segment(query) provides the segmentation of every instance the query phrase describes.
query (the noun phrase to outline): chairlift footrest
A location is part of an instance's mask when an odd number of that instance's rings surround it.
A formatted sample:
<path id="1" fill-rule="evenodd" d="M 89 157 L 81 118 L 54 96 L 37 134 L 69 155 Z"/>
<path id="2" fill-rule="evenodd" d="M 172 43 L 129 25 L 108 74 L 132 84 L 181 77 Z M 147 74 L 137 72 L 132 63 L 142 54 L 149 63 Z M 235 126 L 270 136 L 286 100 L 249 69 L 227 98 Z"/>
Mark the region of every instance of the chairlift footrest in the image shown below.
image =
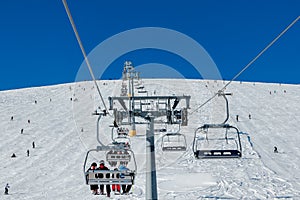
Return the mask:
<path id="1" fill-rule="evenodd" d="M 174 146 L 170 147 L 163 147 L 162 150 L 165 151 L 186 151 L 186 147 L 182 146 L 179 146 L 175 147 L 177 146 Z"/>
<path id="2" fill-rule="evenodd" d="M 193 153 L 195 153 L 195 157 L 199 159 L 219 158 L 240 158 L 242 155 L 240 151 L 236 150 L 197 150 L 197 151 Z"/>

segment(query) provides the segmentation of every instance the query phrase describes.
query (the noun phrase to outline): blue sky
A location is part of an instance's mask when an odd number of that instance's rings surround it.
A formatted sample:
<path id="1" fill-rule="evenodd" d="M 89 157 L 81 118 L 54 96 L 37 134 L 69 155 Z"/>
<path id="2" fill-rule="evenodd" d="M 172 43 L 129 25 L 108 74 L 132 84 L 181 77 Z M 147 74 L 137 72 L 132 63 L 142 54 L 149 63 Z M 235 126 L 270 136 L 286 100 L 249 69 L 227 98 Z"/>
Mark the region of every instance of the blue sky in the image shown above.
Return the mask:
<path id="1" fill-rule="evenodd" d="M 223 78 L 227 80 L 233 77 L 289 24 L 300 15 L 300 1 L 294 0 L 273 1 L 269 0 L 264 1 L 254 0 L 244 1 L 240 0 L 174 1 L 104 1 L 90 0 L 82 1 L 68 0 L 68 4 L 87 53 L 91 52 L 98 44 L 112 36 L 127 30 L 143 27 L 161 27 L 177 31 L 186 35 L 193 39 L 203 46 L 217 66 Z M 61 1 L 45 0 L 12 0 L 0 2 L 0 56 L 1 60 L 0 75 L 0 90 L 73 82 L 83 61 L 83 57 Z M 292 28 L 246 71 L 237 80 L 248 81 L 291 83 L 299 84 L 300 66 L 300 22 L 297 22 Z M 120 78 L 124 60 L 130 60 L 136 65 L 143 65 L 149 63 L 159 63 L 163 65 L 171 66 L 178 70 L 188 78 L 200 78 L 189 62 L 175 54 L 157 49 L 140 49 L 120 56 L 110 65 L 101 78 L 106 79 Z M 98 59 L 102 59 L 100 54 Z"/>

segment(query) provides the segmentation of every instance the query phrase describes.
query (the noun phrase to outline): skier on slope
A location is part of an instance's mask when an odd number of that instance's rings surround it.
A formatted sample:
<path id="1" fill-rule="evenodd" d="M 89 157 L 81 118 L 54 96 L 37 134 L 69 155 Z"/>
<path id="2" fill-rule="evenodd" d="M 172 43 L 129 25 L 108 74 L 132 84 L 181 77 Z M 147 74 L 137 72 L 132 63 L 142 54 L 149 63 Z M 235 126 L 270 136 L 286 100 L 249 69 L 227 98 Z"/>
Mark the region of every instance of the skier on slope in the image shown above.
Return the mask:
<path id="1" fill-rule="evenodd" d="M 8 190 L 10 187 L 8 183 L 7 183 L 5 187 L 5 191 L 4 194 L 7 195 L 8 195 Z"/>

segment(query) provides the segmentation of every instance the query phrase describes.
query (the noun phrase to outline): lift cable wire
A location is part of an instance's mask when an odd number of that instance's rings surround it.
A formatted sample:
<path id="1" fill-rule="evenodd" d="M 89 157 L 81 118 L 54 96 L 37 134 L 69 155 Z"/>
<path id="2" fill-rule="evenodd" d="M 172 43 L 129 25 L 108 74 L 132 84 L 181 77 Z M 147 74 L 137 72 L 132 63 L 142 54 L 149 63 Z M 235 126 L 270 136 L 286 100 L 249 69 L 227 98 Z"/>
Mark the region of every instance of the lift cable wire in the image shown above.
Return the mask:
<path id="1" fill-rule="evenodd" d="M 81 40 L 76 27 L 70 11 L 67 3 L 66 0 L 62 0 L 70 22 L 72 26 L 74 32 L 76 36 L 76 38 L 81 50 L 84 57 L 84 59 L 88 67 L 90 74 L 91 75 L 98 92 L 99 95 L 104 106 L 105 110 L 105 112 L 109 114 L 110 116 L 110 113 L 109 113 L 103 98 L 99 87 L 96 81 L 94 74 L 87 56 Z"/>
<path id="2" fill-rule="evenodd" d="M 229 85 L 235 80 L 247 69 L 265 52 L 266 51 L 283 35 L 300 19 L 300 16 L 299 16 L 288 26 L 270 43 L 253 59 L 236 75 L 235 75 L 233 79 L 231 80 L 221 89 L 210 98 L 190 113 L 191 114 L 192 114 L 201 108 L 213 99 L 219 94 L 224 92 Z"/>

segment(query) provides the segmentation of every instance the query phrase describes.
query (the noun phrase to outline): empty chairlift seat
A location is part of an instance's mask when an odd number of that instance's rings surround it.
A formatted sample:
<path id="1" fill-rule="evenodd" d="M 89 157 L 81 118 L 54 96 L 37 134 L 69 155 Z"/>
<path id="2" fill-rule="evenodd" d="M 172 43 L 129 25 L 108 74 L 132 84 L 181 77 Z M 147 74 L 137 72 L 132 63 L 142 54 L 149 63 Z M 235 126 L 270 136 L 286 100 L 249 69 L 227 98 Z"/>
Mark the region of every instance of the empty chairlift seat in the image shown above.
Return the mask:
<path id="1" fill-rule="evenodd" d="M 162 150 L 165 151 L 186 151 L 187 147 L 186 139 L 185 135 L 178 133 L 170 133 L 170 132 L 166 134 L 162 137 Z"/>
<path id="2" fill-rule="evenodd" d="M 193 150 L 194 154 L 197 159 L 216 158 L 240 158 L 242 155 L 242 150 L 240 138 L 239 131 L 236 127 L 231 126 L 227 124 L 206 124 L 196 130 L 195 133 L 193 145 Z"/>

